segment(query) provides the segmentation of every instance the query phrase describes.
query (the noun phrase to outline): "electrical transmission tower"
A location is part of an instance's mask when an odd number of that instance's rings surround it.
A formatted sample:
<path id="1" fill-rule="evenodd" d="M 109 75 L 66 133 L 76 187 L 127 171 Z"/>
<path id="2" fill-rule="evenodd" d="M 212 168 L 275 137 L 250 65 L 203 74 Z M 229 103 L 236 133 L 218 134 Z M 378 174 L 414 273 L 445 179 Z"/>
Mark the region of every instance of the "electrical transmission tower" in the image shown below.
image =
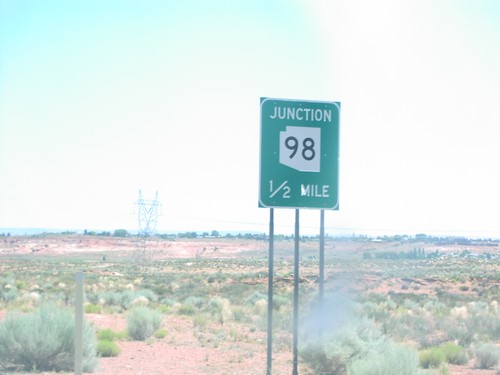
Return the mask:
<path id="1" fill-rule="evenodd" d="M 138 207 L 138 235 L 145 237 L 154 237 L 156 234 L 159 212 L 161 205 L 158 200 L 158 192 L 156 192 L 154 200 L 147 200 L 142 198 L 141 190 L 139 190 L 139 198 L 136 204 Z"/>

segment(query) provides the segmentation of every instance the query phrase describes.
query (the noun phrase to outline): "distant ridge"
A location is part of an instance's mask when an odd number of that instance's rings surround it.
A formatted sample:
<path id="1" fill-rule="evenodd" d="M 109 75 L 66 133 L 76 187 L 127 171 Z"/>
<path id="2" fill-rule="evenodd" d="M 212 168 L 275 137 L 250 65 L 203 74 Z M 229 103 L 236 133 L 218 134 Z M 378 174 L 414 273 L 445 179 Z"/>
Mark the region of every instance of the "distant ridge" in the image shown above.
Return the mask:
<path id="1" fill-rule="evenodd" d="M 59 228 L 0 228 L 0 235 L 5 234 L 5 235 L 9 234 L 13 236 L 19 236 L 28 235 L 28 236 L 41 234 L 44 233 L 59 233 L 68 232 L 83 233 L 83 230 L 78 230 Z"/>
<path id="2" fill-rule="evenodd" d="M 63 234 L 67 233 L 84 234 L 85 230 L 98 233 L 107 231 L 112 233 L 116 229 L 122 229 L 124 228 L 102 229 L 89 228 L 83 229 L 61 228 L 22 228 L 2 227 L 0 230 L 0 236 L 4 235 L 19 236 L 31 236 L 43 234 Z M 373 238 L 388 236 L 405 236 L 416 237 L 416 232 L 400 233 L 393 231 L 380 229 L 376 230 L 337 227 L 333 228 L 327 228 L 326 235 L 333 237 L 362 236 Z M 424 234 L 431 237 L 482 239 L 489 239 L 500 240 L 500 236 L 497 234 L 491 235 L 491 233 L 483 232 L 440 231 L 434 231 L 421 231 L 420 234 Z M 236 235 L 239 234 L 262 234 L 262 231 L 254 231 L 244 230 L 240 231 L 234 230 L 226 231 L 222 229 L 218 231 L 222 236 L 228 234 Z M 201 234 L 206 232 L 210 233 L 210 231 L 200 230 L 192 230 L 170 231 L 158 230 L 158 235 L 173 235 L 188 232 L 194 232 Z M 137 235 L 137 229 L 127 230 L 130 235 Z M 275 233 L 280 234 L 290 235 L 290 233 Z"/>

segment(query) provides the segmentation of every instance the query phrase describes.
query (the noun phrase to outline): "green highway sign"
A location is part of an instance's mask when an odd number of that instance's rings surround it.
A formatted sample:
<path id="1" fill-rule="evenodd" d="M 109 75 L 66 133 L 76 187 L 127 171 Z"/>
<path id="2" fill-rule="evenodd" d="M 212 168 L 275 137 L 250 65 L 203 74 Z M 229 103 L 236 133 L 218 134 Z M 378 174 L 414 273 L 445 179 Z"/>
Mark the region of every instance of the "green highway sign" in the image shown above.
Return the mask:
<path id="1" fill-rule="evenodd" d="M 340 102 L 303 101 L 268 98 L 261 98 L 260 174 L 259 193 L 259 206 L 273 208 L 310 208 L 339 210 L 338 193 L 339 130 Z"/>

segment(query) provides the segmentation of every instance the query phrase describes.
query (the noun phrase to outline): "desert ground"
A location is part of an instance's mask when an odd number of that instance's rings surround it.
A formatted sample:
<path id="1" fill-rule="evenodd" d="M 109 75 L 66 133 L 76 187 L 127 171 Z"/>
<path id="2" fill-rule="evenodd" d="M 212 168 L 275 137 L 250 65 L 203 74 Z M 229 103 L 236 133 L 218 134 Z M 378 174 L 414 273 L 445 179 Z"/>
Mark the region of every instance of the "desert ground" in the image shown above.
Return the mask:
<path id="1" fill-rule="evenodd" d="M 110 375 L 197 374 L 266 374 L 266 304 L 268 260 L 268 239 L 242 238 L 165 238 L 145 239 L 130 237 L 49 234 L 34 236 L 0 236 L 0 288 L 5 288 L 9 280 L 16 282 L 18 298 L 9 302 L 0 300 L 0 319 L 17 310 L 30 311 L 46 296 L 57 295 L 60 303 L 72 308 L 74 301 L 74 280 L 77 272 L 83 272 L 86 297 L 85 319 L 98 331 L 104 329 L 122 332 L 126 330 L 126 316 L 129 305 L 110 302 L 110 293 L 149 291 L 148 307 L 162 309 L 167 336 L 139 341 L 127 339 L 117 340 L 121 352 L 115 357 L 101 357 L 94 373 Z M 356 300 L 375 295 L 394 301 L 396 314 L 412 314 L 409 300 L 414 299 L 423 307 L 426 299 L 444 301 L 455 297 L 446 314 L 470 303 L 494 304 L 499 294 L 499 244 L 494 241 L 432 240 L 428 238 L 328 238 L 325 242 L 325 294 L 335 316 L 341 296 Z M 291 298 L 293 287 L 293 238 L 275 238 L 274 287 L 281 305 L 276 307 L 273 333 L 273 374 L 290 374 L 292 370 Z M 304 238 L 300 244 L 300 323 L 307 328 L 306 317 L 317 302 L 319 263 L 319 242 L 317 238 Z M 465 364 L 446 364 L 446 370 L 430 369 L 425 373 L 472 374 L 493 375 L 499 373 L 499 366 L 481 370 L 472 356 Z M 186 310 L 188 301 L 209 303 L 213 298 L 223 302 L 221 310 L 211 315 L 204 310 Z M 311 365 L 299 358 L 299 374 L 314 374 Z M 410 334 L 404 341 L 416 347 L 420 346 Z M 415 252 L 415 257 L 403 255 Z M 496 336 L 492 340 L 496 343 L 500 342 Z"/>

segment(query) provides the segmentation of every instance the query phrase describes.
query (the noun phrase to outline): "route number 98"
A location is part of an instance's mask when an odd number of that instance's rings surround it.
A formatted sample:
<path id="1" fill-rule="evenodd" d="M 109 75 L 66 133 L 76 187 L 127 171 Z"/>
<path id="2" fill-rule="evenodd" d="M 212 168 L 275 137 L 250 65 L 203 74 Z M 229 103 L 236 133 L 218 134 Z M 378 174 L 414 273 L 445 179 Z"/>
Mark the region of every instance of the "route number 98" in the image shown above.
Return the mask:
<path id="1" fill-rule="evenodd" d="M 321 128 L 311 127 L 307 127 L 287 126 L 285 131 L 280 132 L 280 139 L 279 158 L 280 163 L 299 171 L 310 172 L 320 172 L 320 154 Z"/>

